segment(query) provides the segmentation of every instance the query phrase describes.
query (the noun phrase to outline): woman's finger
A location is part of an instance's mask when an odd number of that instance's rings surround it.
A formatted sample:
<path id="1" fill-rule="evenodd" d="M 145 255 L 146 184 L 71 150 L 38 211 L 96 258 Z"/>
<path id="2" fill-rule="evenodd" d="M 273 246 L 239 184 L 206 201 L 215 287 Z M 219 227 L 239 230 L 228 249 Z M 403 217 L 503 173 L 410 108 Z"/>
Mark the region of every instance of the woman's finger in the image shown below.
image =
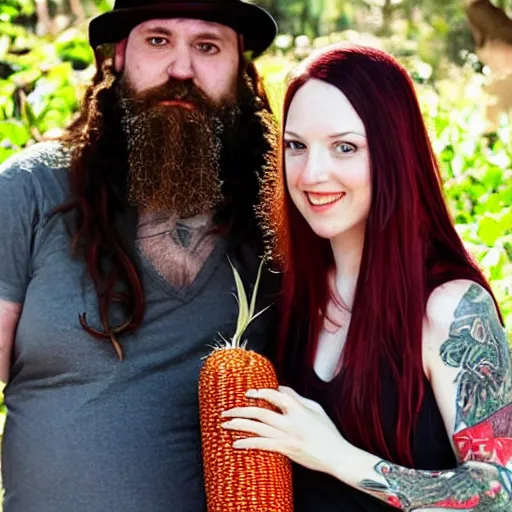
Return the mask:
<path id="1" fill-rule="evenodd" d="M 286 437 L 286 434 L 276 428 L 261 422 L 242 418 L 235 418 L 227 422 L 226 422 L 221 425 L 224 429 L 238 431 L 254 434 L 260 437 L 275 439 L 282 439 Z"/>
<path id="2" fill-rule="evenodd" d="M 220 415 L 224 418 L 242 418 L 261 422 L 280 430 L 284 430 L 286 426 L 286 421 L 282 414 L 262 407 L 240 407 L 238 408 L 234 408 L 224 412 Z"/>
<path id="3" fill-rule="evenodd" d="M 245 395 L 250 398 L 255 398 L 264 400 L 273 405 L 285 413 L 289 411 L 293 406 L 297 404 L 296 399 L 291 397 L 291 396 L 280 392 L 280 391 L 272 389 L 260 389 L 256 390 L 249 390 Z"/>
<path id="4" fill-rule="evenodd" d="M 287 456 L 288 450 L 288 445 L 286 441 L 282 439 L 272 439 L 261 437 L 250 437 L 238 440 L 233 443 L 233 447 L 236 449 L 254 449 L 279 453 Z"/>

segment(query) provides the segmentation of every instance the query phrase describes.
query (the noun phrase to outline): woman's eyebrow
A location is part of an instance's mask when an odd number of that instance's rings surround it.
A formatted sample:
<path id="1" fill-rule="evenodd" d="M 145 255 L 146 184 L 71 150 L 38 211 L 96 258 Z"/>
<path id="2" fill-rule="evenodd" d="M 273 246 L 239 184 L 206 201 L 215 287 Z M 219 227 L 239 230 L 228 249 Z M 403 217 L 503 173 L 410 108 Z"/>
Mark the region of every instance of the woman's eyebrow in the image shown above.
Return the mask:
<path id="1" fill-rule="evenodd" d="M 367 136 L 363 133 L 359 132 L 350 130 L 351 131 L 346 131 L 329 135 L 329 138 L 336 138 L 341 137 L 352 134 L 357 135 L 364 137 L 366 137 Z M 294 132 L 289 130 L 285 130 L 285 134 L 294 137 L 300 138 L 300 136 Z"/>
<path id="2" fill-rule="evenodd" d="M 328 137 L 333 138 L 341 137 L 352 134 L 357 135 L 364 137 L 366 137 L 367 136 L 363 133 L 357 131 L 349 130 L 351 131 L 346 131 L 338 133 L 333 134 Z"/>

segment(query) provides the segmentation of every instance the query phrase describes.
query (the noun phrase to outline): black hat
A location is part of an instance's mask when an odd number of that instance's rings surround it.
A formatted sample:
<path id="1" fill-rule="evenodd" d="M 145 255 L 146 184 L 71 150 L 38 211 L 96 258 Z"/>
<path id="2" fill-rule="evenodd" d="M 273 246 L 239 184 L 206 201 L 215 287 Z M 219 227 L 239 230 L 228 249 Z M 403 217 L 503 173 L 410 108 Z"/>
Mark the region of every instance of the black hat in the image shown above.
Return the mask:
<path id="1" fill-rule="evenodd" d="M 228 26 L 244 37 L 244 51 L 252 51 L 254 56 L 258 56 L 268 48 L 277 34 L 277 25 L 271 15 L 261 7 L 239 0 L 116 0 L 113 10 L 98 16 L 92 20 L 89 26 L 89 39 L 93 50 L 103 43 L 114 43 L 126 38 L 134 27 L 148 20 L 163 18 L 190 18 L 214 22 Z"/>

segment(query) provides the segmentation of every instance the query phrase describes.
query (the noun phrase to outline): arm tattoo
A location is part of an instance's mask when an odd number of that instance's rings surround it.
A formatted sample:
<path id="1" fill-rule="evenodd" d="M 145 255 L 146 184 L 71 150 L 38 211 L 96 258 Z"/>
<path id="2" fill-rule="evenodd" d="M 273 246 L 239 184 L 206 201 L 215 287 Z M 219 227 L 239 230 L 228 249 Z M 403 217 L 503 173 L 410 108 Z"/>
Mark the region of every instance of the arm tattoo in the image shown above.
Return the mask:
<path id="1" fill-rule="evenodd" d="M 469 426 L 473 426 L 509 404 L 512 398 L 512 388 L 510 351 L 504 330 L 495 311 L 491 297 L 476 285 L 472 285 L 461 301 L 455 312 L 455 319 L 450 328 L 449 338 L 442 346 L 440 352 L 441 359 L 448 366 L 461 369 L 458 375 L 457 411 L 455 431 Z"/>
<path id="2" fill-rule="evenodd" d="M 503 512 L 509 509 L 511 502 L 511 487 L 512 483 L 509 472 L 504 468 L 496 465 L 480 463 L 474 463 L 449 471 L 425 471 L 409 469 L 382 460 L 375 467 L 375 472 L 382 476 L 387 484 L 382 484 L 372 480 L 364 480 L 360 483 L 361 488 L 378 495 L 383 494 L 387 503 L 408 512 L 425 508 L 444 508 L 450 510 L 470 510 L 476 512 Z"/>
<path id="3" fill-rule="evenodd" d="M 459 370 L 457 375 L 456 420 L 453 439 L 463 465 L 453 470 L 447 471 L 422 471 L 404 468 L 381 460 L 374 469 L 386 483 L 377 482 L 372 479 L 362 480 L 360 487 L 379 496 L 390 504 L 407 511 L 425 508 L 443 508 L 451 510 L 467 510 L 486 512 L 500 512 L 512 509 L 512 365 L 509 346 L 491 297 L 487 292 L 477 285 L 471 285 L 455 310 L 454 319 L 449 330 L 449 338 L 441 345 L 440 356 L 445 365 Z"/>

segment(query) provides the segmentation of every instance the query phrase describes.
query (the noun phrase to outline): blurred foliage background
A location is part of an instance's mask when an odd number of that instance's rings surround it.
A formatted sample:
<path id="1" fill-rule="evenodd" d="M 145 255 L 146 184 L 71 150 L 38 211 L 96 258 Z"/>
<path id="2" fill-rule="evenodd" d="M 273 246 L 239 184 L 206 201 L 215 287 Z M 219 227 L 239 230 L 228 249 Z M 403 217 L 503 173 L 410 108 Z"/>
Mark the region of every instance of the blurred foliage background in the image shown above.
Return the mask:
<path id="1" fill-rule="evenodd" d="M 414 80 L 436 152 L 441 162 L 446 196 L 459 232 L 491 281 L 505 315 L 508 329 L 512 332 L 512 134 L 507 111 L 512 103 L 512 50 L 510 56 L 511 70 L 494 62 L 486 62 L 485 52 L 480 51 L 487 41 L 502 43 L 512 49 L 512 21 L 505 16 L 512 11 L 512 0 L 476 0 L 476 4 L 493 8 L 489 20 L 500 10 L 501 21 L 485 29 L 485 37 L 479 41 L 475 26 L 471 26 L 466 8 L 470 0 L 257 0 L 259 4 L 271 11 L 279 22 L 280 33 L 270 51 L 256 62 L 265 79 L 273 105 L 278 116 L 287 73 L 314 49 L 336 41 L 351 41 L 379 47 L 392 53 L 405 65 Z M 84 88 L 94 73 L 94 56 L 87 42 L 87 23 L 89 18 L 112 7 L 108 0 L 0 0 L 0 162 L 26 146 L 58 135 L 76 113 Z M 491 92 L 496 83 L 505 93 L 493 108 Z M 485 15 L 478 15 L 478 20 L 485 20 Z"/>

